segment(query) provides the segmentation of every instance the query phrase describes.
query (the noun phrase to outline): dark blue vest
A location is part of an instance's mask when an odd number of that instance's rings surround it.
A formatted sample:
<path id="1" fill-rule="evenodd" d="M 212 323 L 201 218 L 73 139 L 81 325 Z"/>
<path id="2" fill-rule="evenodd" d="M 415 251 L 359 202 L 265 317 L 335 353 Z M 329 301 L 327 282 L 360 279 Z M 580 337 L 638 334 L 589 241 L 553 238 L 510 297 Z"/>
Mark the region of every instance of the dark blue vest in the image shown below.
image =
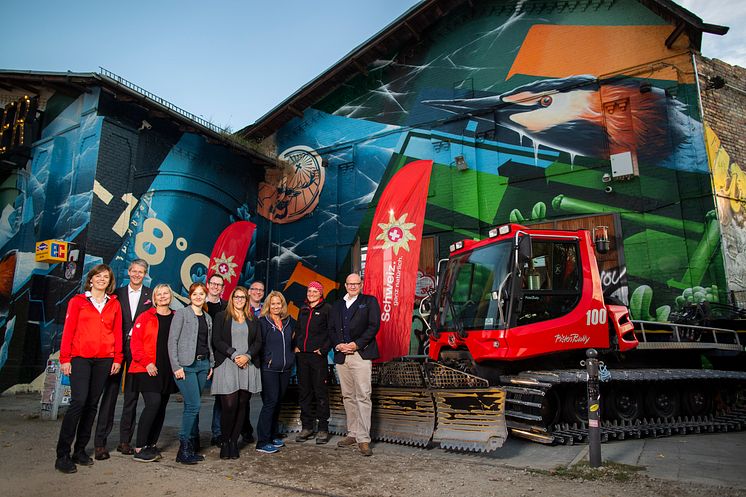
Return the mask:
<path id="1" fill-rule="evenodd" d="M 345 303 L 345 307 L 342 313 L 343 315 L 343 337 L 344 343 L 348 343 L 352 341 L 352 339 L 350 335 L 349 328 L 350 321 L 353 315 L 353 308 L 357 300 L 349 307 L 350 308 L 346 307 L 346 301 Z"/>

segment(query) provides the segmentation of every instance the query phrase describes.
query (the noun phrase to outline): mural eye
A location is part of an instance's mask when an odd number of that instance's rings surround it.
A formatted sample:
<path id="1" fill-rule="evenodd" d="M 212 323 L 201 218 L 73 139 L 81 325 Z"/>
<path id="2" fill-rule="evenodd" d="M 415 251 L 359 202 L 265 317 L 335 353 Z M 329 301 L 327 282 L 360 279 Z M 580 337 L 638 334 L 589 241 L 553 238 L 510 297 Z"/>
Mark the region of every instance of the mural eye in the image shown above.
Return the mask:
<path id="1" fill-rule="evenodd" d="M 547 95 L 548 96 L 543 96 L 539 101 L 539 105 L 543 107 L 547 107 L 551 104 L 553 100 L 552 97 Z"/>

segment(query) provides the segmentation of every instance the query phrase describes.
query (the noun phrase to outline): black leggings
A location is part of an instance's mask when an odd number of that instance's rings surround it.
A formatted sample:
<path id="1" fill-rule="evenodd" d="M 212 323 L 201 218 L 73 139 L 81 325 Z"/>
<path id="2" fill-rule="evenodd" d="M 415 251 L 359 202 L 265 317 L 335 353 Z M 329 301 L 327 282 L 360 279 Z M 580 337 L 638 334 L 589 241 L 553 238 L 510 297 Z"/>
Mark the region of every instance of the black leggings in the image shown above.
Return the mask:
<path id="1" fill-rule="evenodd" d="M 223 436 L 236 444 L 243 427 L 246 408 L 251 394 L 245 390 L 239 390 L 233 393 L 219 396 L 221 403 L 222 410 L 221 419 L 221 429 Z"/>
<path id="2" fill-rule="evenodd" d="M 164 423 L 166 408 L 171 394 L 163 394 L 156 392 L 141 392 L 145 405 L 141 413 L 137 429 L 137 447 L 154 446 L 157 442 Z"/>

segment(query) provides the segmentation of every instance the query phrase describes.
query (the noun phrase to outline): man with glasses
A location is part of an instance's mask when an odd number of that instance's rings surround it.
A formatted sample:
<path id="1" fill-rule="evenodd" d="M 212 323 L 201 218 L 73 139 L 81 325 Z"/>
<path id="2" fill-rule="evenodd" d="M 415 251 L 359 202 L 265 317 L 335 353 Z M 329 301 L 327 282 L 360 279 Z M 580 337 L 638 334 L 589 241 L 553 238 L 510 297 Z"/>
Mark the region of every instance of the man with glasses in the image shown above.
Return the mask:
<path id="1" fill-rule="evenodd" d="M 330 338 L 334 351 L 334 358 L 339 378 L 347 422 L 347 436 L 337 443 L 341 447 L 357 445 L 360 452 L 365 456 L 371 456 L 370 441 L 370 431 L 372 404 L 371 399 L 371 390 L 372 360 L 379 357 L 376 336 L 380 326 L 380 307 L 376 298 L 370 295 L 361 294 L 362 280 L 358 274 L 354 273 L 347 276 L 345 284 L 347 292 L 343 299 L 335 302 L 331 315 Z"/>
<path id="2" fill-rule="evenodd" d="M 265 292 L 264 284 L 260 281 L 255 281 L 251 283 L 249 290 L 249 303 L 251 312 L 258 318 L 260 315 L 262 305 Z"/>
<path id="3" fill-rule="evenodd" d="M 249 287 L 249 308 L 256 318 L 260 317 L 265 291 L 265 285 L 260 281 L 253 281 Z M 250 410 L 247 406 L 246 414 L 242 431 L 242 436 L 244 443 L 249 444 L 255 442 L 253 435 L 253 428 L 250 419 Z"/>
<path id="4" fill-rule="evenodd" d="M 207 308 L 207 312 L 214 322 L 216 314 L 226 309 L 227 305 L 227 301 L 221 298 L 224 287 L 224 279 L 218 274 L 213 274 L 208 281 L 208 294 L 206 300 Z M 221 446 L 222 442 L 221 421 L 221 415 L 222 411 L 219 397 L 215 396 L 211 429 L 212 433 L 211 444 Z"/>

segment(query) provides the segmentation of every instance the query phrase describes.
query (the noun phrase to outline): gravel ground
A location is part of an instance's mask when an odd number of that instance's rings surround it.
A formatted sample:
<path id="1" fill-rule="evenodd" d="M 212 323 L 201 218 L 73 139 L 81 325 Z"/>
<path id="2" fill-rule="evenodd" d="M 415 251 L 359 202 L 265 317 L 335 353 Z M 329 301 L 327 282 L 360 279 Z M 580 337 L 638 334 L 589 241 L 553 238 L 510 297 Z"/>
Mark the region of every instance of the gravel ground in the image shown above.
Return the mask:
<path id="1" fill-rule="evenodd" d="M 43 421 L 38 418 L 38 396 L 20 395 L 0 398 L 0 477 L 3 496 L 89 495 L 126 497 L 173 495 L 259 495 L 263 497 L 311 495 L 328 496 L 492 496 L 511 497 L 544 495 L 556 497 L 574 497 L 578 495 L 656 497 L 746 496 L 746 490 L 652 479 L 641 474 L 638 467 L 608 464 L 600 470 L 592 470 L 581 465 L 549 471 L 516 469 L 510 466 L 510 461 L 434 450 L 388 450 L 389 444 L 373 444 L 374 457 L 363 457 L 353 448 L 336 448 L 337 436 L 326 446 L 288 441 L 288 447 L 273 455 L 256 453 L 252 446 L 244 448 L 240 460 L 220 461 L 216 447 L 205 450 L 206 461 L 194 466 L 185 466 L 174 462 L 177 445 L 175 427 L 167 425 L 161 438 L 164 458 L 160 462 L 144 464 L 113 451 L 111 460 L 97 462 L 91 467 L 79 467 L 77 474 L 65 475 L 54 470 L 54 452 L 60 421 Z"/>

